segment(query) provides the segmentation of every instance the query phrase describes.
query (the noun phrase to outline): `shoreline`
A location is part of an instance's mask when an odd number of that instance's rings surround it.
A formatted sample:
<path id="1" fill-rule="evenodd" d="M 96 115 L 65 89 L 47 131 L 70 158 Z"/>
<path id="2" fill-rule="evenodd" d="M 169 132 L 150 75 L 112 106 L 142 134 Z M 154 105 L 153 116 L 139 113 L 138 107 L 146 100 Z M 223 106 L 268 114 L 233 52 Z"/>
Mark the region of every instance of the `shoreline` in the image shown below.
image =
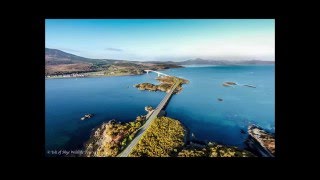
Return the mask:
<path id="1" fill-rule="evenodd" d="M 92 75 L 81 77 L 45 77 L 45 80 L 56 79 L 68 79 L 83 78 L 95 78 L 99 77 L 97 78 L 112 77 L 117 77 L 126 76 L 130 76 L 143 75 L 147 73 L 142 73 L 144 74 L 135 74 L 119 75 L 110 75 L 112 76 L 108 75 Z"/>

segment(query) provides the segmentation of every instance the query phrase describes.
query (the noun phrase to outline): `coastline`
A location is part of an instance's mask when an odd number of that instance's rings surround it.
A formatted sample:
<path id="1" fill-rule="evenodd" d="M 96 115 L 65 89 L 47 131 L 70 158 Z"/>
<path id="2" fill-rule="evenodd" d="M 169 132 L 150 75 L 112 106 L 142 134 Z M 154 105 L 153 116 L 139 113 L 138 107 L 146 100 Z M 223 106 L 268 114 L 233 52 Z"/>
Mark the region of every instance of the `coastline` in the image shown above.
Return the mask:
<path id="1" fill-rule="evenodd" d="M 56 79 L 68 79 L 83 78 L 100 78 L 109 77 L 113 77 L 128 76 L 133 76 L 147 74 L 145 73 L 141 74 L 134 74 L 118 75 L 92 75 L 81 77 L 45 77 L 45 80 Z"/>
<path id="2" fill-rule="evenodd" d="M 54 79 L 61 79 L 82 78 L 91 78 L 102 77 L 100 78 L 107 77 L 113 77 L 126 76 L 130 76 L 143 75 L 148 73 L 144 72 L 140 74 L 121 74 L 107 75 L 103 75 L 87 74 L 79 74 L 76 76 L 63 77 L 63 76 L 68 75 L 70 74 L 64 74 L 60 75 L 57 77 L 49 77 L 45 76 L 45 80 Z M 163 70 L 171 69 L 186 68 L 182 66 L 180 67 L 173 68 L 161 69 L 156 70 L 161 72 Z M 98 73 L 96 72 L 90 72 L 93 73 Z"/>

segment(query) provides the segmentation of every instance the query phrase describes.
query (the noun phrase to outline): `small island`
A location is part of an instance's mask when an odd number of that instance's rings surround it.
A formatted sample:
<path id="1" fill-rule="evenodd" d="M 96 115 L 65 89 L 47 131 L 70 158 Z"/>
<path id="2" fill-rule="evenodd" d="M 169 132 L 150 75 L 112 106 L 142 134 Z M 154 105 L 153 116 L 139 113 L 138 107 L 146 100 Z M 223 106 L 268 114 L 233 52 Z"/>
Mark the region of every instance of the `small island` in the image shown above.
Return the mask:
<path id="1" fill-rule="evenodd" d="M 82 118 L 81 116 L 81 120 L 83 120 L 91 118 L 95 115 L 93 114 L 88 114 L 84 115 Z"/>
<path id="2" fill-rule="evenodd" d="M 150 112 L 154 109 L 153 108 L 152 106 L 146 106 L 145 109 L 145 111 Z"/>
<path id="3" fill-rule="evenodd" d="M 238 84 L 234 82 L 225 82 L 224 81 L 223 86 L 228 87 L 233 86 Z"/>
<path id="4" fill-rule="evenodd" d="M 171 76 L 164 76 L 156 78 L 160 83 L 159 85 L 155 85 L 150 83 L 143 83 L 135 85 L 134 87 L 138 88 L 140 90 L 157 91 L 169 92 L 173 84 L 174 84 L 178 81 L 180 81 L 180 85 L 175 89 L 174 94 L 178 93 L 183 90 L 182 85 L 182 84 L 186 84 L 190 82 L 189 81 L 185 79 L 180 78 Z"/>

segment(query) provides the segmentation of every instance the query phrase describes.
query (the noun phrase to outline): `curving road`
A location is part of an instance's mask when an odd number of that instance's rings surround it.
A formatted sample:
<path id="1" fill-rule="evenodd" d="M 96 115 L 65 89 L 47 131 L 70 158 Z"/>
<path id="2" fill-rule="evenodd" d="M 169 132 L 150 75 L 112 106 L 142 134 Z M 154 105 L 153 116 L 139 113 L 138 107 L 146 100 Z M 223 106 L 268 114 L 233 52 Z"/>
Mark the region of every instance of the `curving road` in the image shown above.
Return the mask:
<path id="1" fill-rule="evenodd" d="M 147 120 L 143 126 L 139 129 L 136 135 L 136 136 L 130 143 L 117 157 L 128 157 L 128 156 L 132 150 L 137 144 L 140 140 L 145 131 L 146 131 L 155 118 L 156 119 L 158 115 L 163 108 L 167 103 L 171 97 L 174 91 L 180 83 L 181 82 L 176 82 L 171 89 L 166 95 L 156 108 L 151 115 Z"/>

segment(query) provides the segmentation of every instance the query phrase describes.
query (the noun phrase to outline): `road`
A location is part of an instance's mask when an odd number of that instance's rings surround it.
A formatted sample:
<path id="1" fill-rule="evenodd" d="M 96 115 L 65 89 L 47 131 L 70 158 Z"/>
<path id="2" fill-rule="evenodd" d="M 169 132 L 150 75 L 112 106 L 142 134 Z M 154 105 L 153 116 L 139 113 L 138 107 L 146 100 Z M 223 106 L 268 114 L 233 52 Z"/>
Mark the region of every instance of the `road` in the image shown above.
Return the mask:
<path id="1" fill-rule="evenodd" d="M 132 150 L 137 144 L 140 140 L 145 131 L 147 130 L 150 125 L 157 117 L 160 112 L 172 96 L 173 92 L 177 87 L 180 83 L 181 82 L 176 82 L 171 89 L 162 100 L 157 107 L 153 112 L 151 116 L 149 117 L 145 123 L 138 131 L 135 137 L 131 142 L 117 157 L 128 157 L 128 156 Z"/>

